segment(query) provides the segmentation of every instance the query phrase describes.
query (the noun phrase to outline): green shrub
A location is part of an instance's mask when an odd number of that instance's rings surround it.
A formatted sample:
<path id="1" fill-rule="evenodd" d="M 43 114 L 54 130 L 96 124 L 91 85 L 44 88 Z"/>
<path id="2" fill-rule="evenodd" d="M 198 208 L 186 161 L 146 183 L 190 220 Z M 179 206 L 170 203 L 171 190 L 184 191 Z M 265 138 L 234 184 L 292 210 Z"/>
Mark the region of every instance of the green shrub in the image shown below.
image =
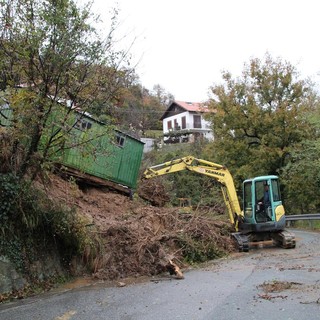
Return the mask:
<path id="1" fill-rule="evenodd" d="M 45 193 L 37 189 L 26 180 L 21 180 L 11 174 L 0 174 L 0 255 L 7 256 L 17 269 L 26 274 L 28 273 L 28 266 L 38 259 L 39 252 L 48 252 L 48 249 L 58 251 L 62 263 L 68 267 L 73 257 L 80 257 L 89 268 L 93 266 L 93 261 L 101 248 L 99 238 L 96 234 L 91 232 L 88 221 L 76 214 L 74 209 L 61 206 L 59 203 L 52 202 Z"/>

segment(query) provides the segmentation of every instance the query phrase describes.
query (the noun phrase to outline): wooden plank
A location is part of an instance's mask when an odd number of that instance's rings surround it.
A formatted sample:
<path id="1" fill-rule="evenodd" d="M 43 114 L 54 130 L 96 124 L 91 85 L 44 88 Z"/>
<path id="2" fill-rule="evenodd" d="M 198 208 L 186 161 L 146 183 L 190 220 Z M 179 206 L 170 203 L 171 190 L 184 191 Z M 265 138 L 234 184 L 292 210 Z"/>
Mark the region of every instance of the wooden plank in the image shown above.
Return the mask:
<path id="1" fill-rule="evenodd" d="M 59 174 L 64 175 L 71 176 L 75 178 L 76 180 L 84 183 L 90 185 L 101 187 L 107 187 L 125 194 L 128 196 L 132 196 L 132 191 L 131 189 L 127 187 L 111 181 L 109 180 L 104 179 L 85 173 L 73 168 L 64 166 L 58 166 L 59 170 L 58 169 Z"/>

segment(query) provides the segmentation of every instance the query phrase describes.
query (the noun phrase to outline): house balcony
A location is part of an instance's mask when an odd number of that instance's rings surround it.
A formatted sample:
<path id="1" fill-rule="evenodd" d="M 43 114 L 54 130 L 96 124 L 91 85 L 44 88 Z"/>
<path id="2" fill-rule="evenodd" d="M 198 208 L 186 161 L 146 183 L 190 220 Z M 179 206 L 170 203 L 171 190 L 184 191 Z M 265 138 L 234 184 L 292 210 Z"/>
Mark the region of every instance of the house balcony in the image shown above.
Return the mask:
<path id="1" fill-rule="evenodd" d="M 193 142 L 196 140 L 204 138 L 208 138 L 208 134 L 209 135 L 211 140 L 212 132 L 212 131 L 209 125 L 206 125 L 199 128 L 195 128 L 193 125 L 189 124 L 189 126 L 187 123 L 186 128 L 182 128 L 179 126 L 177 126 L 164 133 L 164 142 L 167 143 L 174 143 Z"/>
<path id="2" fill-rule="evenodd" d="M 166 132 L 164 132 L 164 136 L 168 136 L 168 137 L 172 136 L 176 136 L 185 135 L 196 133 L 201 133 L 205 132 L 212 131 L 210 125 L 204 125 L 197 127 L 196 127 L 192 124 L 186 124 L 185 128 L 183 128 L 180 126 L 175 126 L 174 128 L 170 129 Z"/>

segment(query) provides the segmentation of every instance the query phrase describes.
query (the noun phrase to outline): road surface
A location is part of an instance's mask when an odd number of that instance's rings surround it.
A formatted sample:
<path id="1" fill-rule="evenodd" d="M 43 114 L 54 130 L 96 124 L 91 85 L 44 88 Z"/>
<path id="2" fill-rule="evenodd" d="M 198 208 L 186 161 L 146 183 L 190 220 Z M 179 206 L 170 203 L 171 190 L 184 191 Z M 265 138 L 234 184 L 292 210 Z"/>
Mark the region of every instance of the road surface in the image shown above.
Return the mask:
<path id="1" fill-rule="evenodd" d="M 178 280 L 167 277 L 162 278 L 148 279 L 139 283 L 128 283 L 125 287 L 109 286 L 103 283 L 71 289 L 62 289 L 39 296 L 0 306 L 0 320 L 82 320 L 86 319 L 135 320 L 162 320 L 171 319 L 198 320 L 202 319 L 233 320 L 237 319 L 300 320 L 320 319 L 320 255 L 319 251 L 320 233 L 299 231 L 294 230 L 297 240 L 297 249 L 259 248 L 254 249 L 247 253 L 240 253 L 226 259 L 222 259 L 209 263 L 205 267 L 185 272 L 185 280 Z"/>

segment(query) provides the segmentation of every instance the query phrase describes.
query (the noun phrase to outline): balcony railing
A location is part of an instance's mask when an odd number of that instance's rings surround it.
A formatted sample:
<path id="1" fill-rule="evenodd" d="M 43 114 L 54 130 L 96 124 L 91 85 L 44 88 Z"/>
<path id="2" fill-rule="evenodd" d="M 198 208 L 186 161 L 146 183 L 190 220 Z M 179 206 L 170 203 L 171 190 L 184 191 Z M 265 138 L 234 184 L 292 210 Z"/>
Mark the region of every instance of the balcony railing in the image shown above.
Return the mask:
<path id="1" fill-rule="evenodd" d="M 168 129 L 168 132 L 186 131 L 191 131 L 189 130 L 197 131 L 201 131 L 206 130 L 204 131 L 211 130 L 209 123 L 204 125 L 202 123 L 200 127 L 196 127 L 192 124 L 194 123 L 187 123 L 185 127 L 183 128 L 179 125 L 172 128 Z"/>

